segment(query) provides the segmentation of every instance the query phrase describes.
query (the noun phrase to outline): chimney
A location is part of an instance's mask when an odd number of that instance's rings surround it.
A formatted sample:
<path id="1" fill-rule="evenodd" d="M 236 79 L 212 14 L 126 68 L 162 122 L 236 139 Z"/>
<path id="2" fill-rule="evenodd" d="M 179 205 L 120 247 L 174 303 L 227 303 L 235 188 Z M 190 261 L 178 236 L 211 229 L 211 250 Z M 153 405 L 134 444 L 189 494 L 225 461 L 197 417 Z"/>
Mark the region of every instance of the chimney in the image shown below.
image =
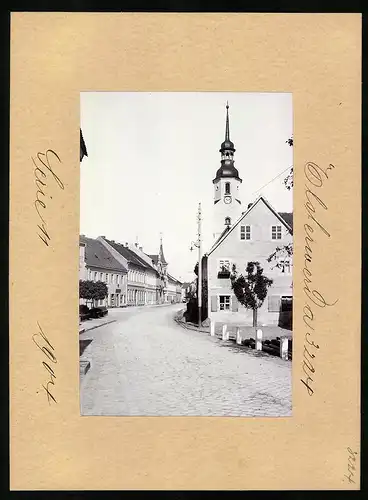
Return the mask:
<path id="1" fill-rule="evenodd" d="M 125 247 L 129 247 L 129 246 L 128 242 L 125 242 Z"/>
<path id="2" fill-rule="evenodd" d="M 138 248 L 138 243 L 135 243 L 135 247 Z"/>
<path id="3" fill-rule="evenodd" d="M 143 252 L 143 247 L 141 246 L 140 245 L 139 250 Z"/>
<path id="4" fill-rule="evenodd" d="M 253 204 L 254 203 L 249 203 L 247 207 L 248 210 Z"/>

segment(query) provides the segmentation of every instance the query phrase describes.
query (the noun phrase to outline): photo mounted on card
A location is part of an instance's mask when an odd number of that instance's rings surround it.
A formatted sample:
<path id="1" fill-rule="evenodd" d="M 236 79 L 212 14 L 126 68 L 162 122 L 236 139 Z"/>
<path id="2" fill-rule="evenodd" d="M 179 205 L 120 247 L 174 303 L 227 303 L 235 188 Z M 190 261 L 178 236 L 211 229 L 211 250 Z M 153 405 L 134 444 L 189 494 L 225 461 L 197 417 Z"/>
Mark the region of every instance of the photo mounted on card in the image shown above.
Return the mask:
<path id="1" fill-rule="evenodd" d="M 12 13 L 11 33 L 10 258 L 11 490 L 97 490 L 112 489 L 213 490 L 360 489 L 360 194 L 361 16 L 354 14 L 252 14 Z"/>

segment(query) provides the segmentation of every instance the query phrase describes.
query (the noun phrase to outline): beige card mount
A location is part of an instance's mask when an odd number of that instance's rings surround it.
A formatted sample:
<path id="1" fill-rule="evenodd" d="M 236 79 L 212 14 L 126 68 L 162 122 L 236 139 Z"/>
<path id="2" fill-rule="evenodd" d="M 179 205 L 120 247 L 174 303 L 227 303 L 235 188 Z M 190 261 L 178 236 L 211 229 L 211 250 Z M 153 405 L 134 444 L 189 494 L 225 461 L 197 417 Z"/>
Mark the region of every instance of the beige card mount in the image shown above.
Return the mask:
<path id="1" fill-rule="evenodd" d="M 10 247 L 10 330 L 11 490 L 108 490 L 112 489 L 223 490 L 360 489 L 360 337 L 361 113 L 361 16 L 357 14 L 242 14 L 12 13 L 11 20 Z M 282 418 L 170 417 L 84 417 L 80 415 L 78 349 L 78 262 L 80 167 L 79 159 L 80 93 L 89 91 L 292 92 L 294 120 L 294 333 L 292 371 L 293 416 Z M 46 194 L 41 204 L 38 190 L 41 186 Z"/>

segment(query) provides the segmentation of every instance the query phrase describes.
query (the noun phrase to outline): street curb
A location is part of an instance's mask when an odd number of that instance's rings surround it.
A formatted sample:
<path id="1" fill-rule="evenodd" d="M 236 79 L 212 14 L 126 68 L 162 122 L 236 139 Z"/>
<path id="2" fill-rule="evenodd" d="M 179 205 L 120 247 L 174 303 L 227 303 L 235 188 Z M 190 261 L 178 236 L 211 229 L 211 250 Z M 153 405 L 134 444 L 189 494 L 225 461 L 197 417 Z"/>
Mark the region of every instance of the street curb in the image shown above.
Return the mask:
<path id="1" fill-rule="evenodd" d="M 210 332 L 206 330 L 200 329 L 197 328 L 197 327 L 189 325 L 188 324 L 181 321 L 176 318 L 174 318 L 175 322 L 181 326 L 182 328 L 192 330 L 190 331 L 195 331 L 210 334 Z"/>
<path id="2" fill-rule="evenodd" d="M 84 332 L 90 331 L 94 329 L 99 328 L 101 327 L 117 321 L 118 320 L 111 320 L 104 323 L 94 326 L 90 328 L 86 328 L 79 331 L 79 334 L 86 333 Z"/>

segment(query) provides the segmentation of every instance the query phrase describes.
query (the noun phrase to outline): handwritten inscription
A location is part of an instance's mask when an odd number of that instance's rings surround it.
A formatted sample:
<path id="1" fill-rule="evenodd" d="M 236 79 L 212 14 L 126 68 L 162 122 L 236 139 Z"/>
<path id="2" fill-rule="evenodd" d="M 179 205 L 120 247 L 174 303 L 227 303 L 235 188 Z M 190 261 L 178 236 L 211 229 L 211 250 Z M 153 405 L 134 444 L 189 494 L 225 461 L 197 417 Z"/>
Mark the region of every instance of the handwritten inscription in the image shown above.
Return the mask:
<path id="1" fill-rule="evenodd" d="M 40 351 L 42 352 L 46 359 L 42 363 L 43 367 L 46 372 L 46 382 L 42 386 L 46 394 L 49 405 L 53 403 L 57 403 L 56 399 L 52 391 L 54 390 L 56 376 L 53 367 L 52 369 L 52 364 L 56 364 L 57 360 L 54 352 L 54 348 L 45 334 L 41 327 L 37 321 L 38 328 L 38 332 L 32 335 L 32 339 Z"/>
<path id="2" fill-rule="evenodd" d="M 312 268 L 313 258 L 313 251 L 315 252 L 317 248 L 318 236 L 325 238 L 330 238 L 330 233 L 321 221 L 320 214 L 329 209 L 321 197 L 321 191 L 325 182 L 329 179 L 329 172 L 336 167 L 330 163 L 327 168 L 323 168 L 312 162 L 307 162 L 304 167 L 305 183 L 305 202 L 304 204 L 307 221 L 304 225 L 304 266 L 302 270 L 303 280 L 304 285 L 303 290 L 305 297 L 305 301 L 303 309 L 303 321 L 306 328 L 304 339 L 302 368 L 303 374 L 300 380 L 311 397 L 314 393 L 315 371 L 315 365 L 314 360 L 320 347 L 316 340 L 316 314 L 319 309 L 334 306 L 338 300 L 327 299 L 315 283 L 315 279 Z"/>
<path id="3" fill-rule="evenodd" d="M 56 161 L 61 163 L 61 159 L 55 151 L 49 149 L 44 153 L 41 152 L 37 153 L 36 158 L 32 157 L 32 159 L 34 166 L 34 173 L 35 183 L 37 188 L 36 195 L 34 202 L 34 206 L 38 216 L 39 222 L 37 226 L 37 234 L 41 241 L 48 247 L 51 239 L 47 225 L 45 213 L 47 206 L 48 199 L 52 199 L 52 196 L 48 194 L 47 190 L 48 186 L 48 175 L 51 181 L 55 181 L 57 186 L 64 191 L 64 185 L 59 176 L 55 173 L 54 164 Z"/>
<path id="4" fill-rule="evenodd" d="M 348 453 L 347 468 L 347 474 L 344 474 L 344 478 L 346 478 L 350 484 L 355 484 L 354 478 L 356 471 L 355 463 L 356 463 L 358 453 L 354 451 L 349 447 L 347 449 Z"/>

